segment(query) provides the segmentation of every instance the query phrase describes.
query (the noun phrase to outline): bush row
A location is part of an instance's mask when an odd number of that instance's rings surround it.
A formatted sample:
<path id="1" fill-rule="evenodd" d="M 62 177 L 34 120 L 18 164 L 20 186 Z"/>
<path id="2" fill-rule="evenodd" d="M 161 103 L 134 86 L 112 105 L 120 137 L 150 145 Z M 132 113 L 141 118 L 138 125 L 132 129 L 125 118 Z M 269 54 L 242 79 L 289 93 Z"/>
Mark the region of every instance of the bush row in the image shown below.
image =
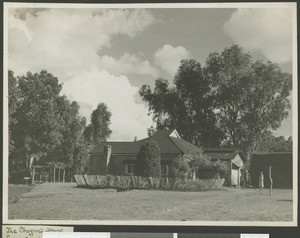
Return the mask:
<path id="1" fill-rule="evenodd" d="M 78 187 L 97 188 L 105 189 L 106 188 L 111 188 L 120 190 L 141 189 L 156 189 L 165 190 L 188 191 L 203 191 L 208 190 L 219 189 L 223 186 L 225 179 L 207 179 L 195 180 L 175 178 L 157 178 L 134 176 L 130 176 L 94 175 L 75 175 L 75 180 L 78 186 Z"/>

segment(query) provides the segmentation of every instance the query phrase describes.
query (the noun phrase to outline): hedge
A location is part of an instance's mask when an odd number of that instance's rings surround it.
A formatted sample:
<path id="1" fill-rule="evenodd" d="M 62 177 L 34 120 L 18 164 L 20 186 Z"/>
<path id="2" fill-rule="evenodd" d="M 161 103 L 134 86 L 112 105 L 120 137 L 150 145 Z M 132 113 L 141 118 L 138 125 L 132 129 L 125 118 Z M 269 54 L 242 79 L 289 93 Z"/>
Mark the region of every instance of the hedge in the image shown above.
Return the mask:
<path id="1" fill-rule="evenodd" d="M 201 191 L 219 189 L 224 185 L 225 179 L 205 179 L 197 180 L 174 178 L 155 178 L 149 177 L 131 176 L 95 175 L 75 175 L 75 180 L 78 187 L 92 188 L 103 189 L 109 188 L 121 190 L 140 189 L 164 190 L 185 191 Z"/>

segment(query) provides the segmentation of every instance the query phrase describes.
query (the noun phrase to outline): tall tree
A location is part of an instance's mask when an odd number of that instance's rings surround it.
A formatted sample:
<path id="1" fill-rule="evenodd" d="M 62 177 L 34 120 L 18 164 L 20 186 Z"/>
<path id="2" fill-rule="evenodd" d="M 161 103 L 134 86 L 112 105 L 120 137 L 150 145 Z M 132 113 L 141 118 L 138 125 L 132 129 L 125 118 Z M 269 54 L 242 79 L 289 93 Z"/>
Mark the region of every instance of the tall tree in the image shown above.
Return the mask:
<path id="1" fill-rule="evenodd" d="M 25 168 L 28 161 L 32 155 L 44 156 L 53 151 L 54 151 L 61 141 L 62 137 L 60 130 L 59 119 L 57 114 L 56 105 L 62 86 L 54 76 L 46 71 L 42 70 L 39 75 L 38 73 L 33 74 L 29 72 L 25 75 L 17 78 L 17 83 L 19 92 L 18 105 L 16 112 L 14 114 L 14 118 L 17 122 L 14 126 L 10 128 L 11 135 L 13 139 L 15 148 L 13 153 L 10 159 L 14 161 L 15 166 Z"/>
<path id="2" fill-rule="evenodd" d="M 156 79 L 154 91 L 147 85 L 143 85 L 140 90 L 140 94 L 142 98 L 149 106 L 149 114 L 153 114 L 153 119 L 156 123 L 157 129 L 176 128 L 185 139 L 200 146 L 218 146 L 222 138 L 222 133 L 217 127 L 214 112 L 214 99 L 211 93 L 211 80 L 206 77 L 199 62 L 192 59 L 190 60 L 182 60 L 174 79 L 174 86 L 170 87 L 168 81 L 163 79 Z"/>
<path id="3" fill-rule="evenodd" d="M 90 144 L 95 145 L 106 140 L 110 135 L 112 132 L 109 127 L 110 123 L 111 113 L 108 109 L 107 105 L 103 103 L 99 103 L 96 109 L 92 112 L 91 117 L 91 121 L 89 125 L 85 128 L 84 133 L 85 138 Z"/>
<path id="4" fill-rule="evenodd" d="M 13 152 L 14 148 L 14 142 L 11 133 L 12 128 L 14 128 L 15 127 L 17 123 L 17 119 L 15 116 L 16 111 L 17 111 L 19 96 L 19 91 L 16 77 L 14 77 L 14 72 L 10 70 L 8 72 L 8 110 L 9 128 L 9 153 Z"/>
<path id="5" fill-rule="evenodd" d="M 60 123 L 62 126 L 61 132 L 63 137 L 62 141 L 60 145 L 55 152 L 57 158 L 62 159 L 68 169 L 68 171 L 71 175 L 78 174 L 84 172 L 86 166 L 88 154 L 88 143 L 84 139 L 83 132 L 86 125 L 86 119 L 79 115 L 79 106 L 76 101 L 70 102 L 65 96 L 61 96 L 58 100 L 58 110 L 60 114 Z"/>
<path id="6" fill-rule="evenodd" d="M 161 175 L 161 161 L 159 145 L 155 141 L 151 140 L 146 142 L 140 147 L 140 148 L 139 152 L 137 156 L 136 173 L 136 175 L 144 177 L 160 177 Z"/>
<path id="7" fill-rule="evenodd" d="M 10 170 L 19 171 L 23 171 L 27 170 L 28 162 L 31 156 L 39 158 L 41 163 L 56 162 L 62 162 L 67 166 L 68 170 L 71 174 L 84 170 L 82 165 L 86 162 L 87 150 L 86 142 L 83 137 L 83 130 L 85 127 L 85 119 L 79 115 L 79 107 L 77 103 L 69 101 L 66 96 L 61 96 L 60 93 L 62 86 L 58 81 L 58 79 L 48 72 L 43 70 L 39 73 L 32 74 L 30 71 L 26 75 L 15 78 L 12 71 L 8 71 L 9 77 L 9 116 L 10 124 L 9 128 L 11 144 L 13 145 L 9 158 Z"/>
<path id="8" fill-rule="evenodd" d="M 278 65 L 268 62 L 260 62 L 262 61 L 253 62 L 251 56 L 243 51 L 241 47 L 234 45 L 226 49 L 221 53 L 214 53 L 210 54 L 206 62 L 205 70 L 207 75 L 213 82 L 213 89 L 216 98 L 219 123 L 227 137 L 225 144 L 241 148 L 248 159 L 250 158 L 252 153 L 259 147 L 263 137 L 273 130 L 276 130 L 280 125 L 282 120 L 286 118 L 291 107 L 288 97 L 292 88 L 291 74 L 282 73 Z"/>

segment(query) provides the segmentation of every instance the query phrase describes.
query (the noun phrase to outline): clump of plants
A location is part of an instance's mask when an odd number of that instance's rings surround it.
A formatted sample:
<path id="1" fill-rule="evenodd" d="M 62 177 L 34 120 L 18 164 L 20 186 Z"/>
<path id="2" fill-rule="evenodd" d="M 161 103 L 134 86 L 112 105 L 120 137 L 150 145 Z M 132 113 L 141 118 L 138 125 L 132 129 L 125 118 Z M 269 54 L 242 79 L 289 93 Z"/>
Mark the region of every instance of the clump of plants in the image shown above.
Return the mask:
<path id="1" fill-rule="evenodd" d="M 161 163 L 160 150 L 158 145 L 156 141 L 150 140 L 143 144 L 140 148 L 139 152 L 137 156 L 136 170 L 136 174 L 137 176 L 148 177 L 160 177 L 161 175 Z"/>
<path id="2" fill-rule="evenodd" d="M 175 177 L 187 179 L 193 179 L 197 176 L 196 175 L 197 172 L 201 173 L 201 171 L 205 171 L 207 175 L 207 178 L 212 178 L 217 176 L 218 175 L 221 177 L 225 177 L 226 173 L 228 172 L 228 168 L 225 163 L 219 160 L 213 161 L 211 160 L 206 156 L 202 154 L 194 155 L 185 154 L 179 156 L 172 162 L 171 167 L 171 175 Z"/>

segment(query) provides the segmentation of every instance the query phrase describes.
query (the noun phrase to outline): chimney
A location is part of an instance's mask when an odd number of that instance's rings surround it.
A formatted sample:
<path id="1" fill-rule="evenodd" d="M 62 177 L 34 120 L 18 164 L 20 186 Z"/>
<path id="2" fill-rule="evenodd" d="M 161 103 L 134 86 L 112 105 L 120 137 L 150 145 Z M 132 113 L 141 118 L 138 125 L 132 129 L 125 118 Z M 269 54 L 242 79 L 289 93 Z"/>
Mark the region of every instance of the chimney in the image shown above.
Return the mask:
<path id="1" fill-rule="evenodd" d="M 137 136 L 134 137 L 134 142 L 137 142 Z"/>
<path id="2" fill-rule="evenodd" d="M 112 146 L 110 145 L 105 145 L 104 148 L 104 154 L 106 158 L 106 171 L 107 169 L 109 164 L 112 151 Z"/>

